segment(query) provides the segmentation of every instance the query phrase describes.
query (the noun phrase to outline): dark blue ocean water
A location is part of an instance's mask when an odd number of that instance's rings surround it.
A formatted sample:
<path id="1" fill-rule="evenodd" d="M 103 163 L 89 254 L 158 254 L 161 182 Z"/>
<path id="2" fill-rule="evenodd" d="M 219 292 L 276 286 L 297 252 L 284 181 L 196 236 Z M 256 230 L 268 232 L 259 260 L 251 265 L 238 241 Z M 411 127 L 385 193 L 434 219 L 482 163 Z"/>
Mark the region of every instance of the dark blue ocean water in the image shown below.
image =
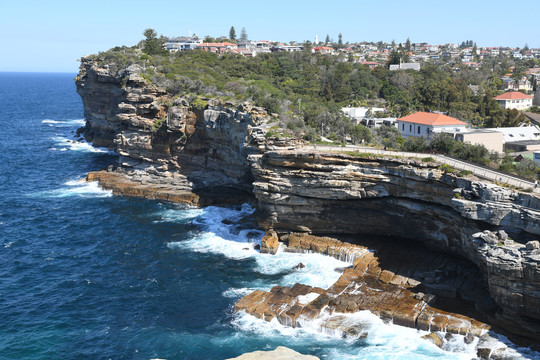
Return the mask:
<path id="1" fill-rule="evenodd" d="M 249 242 L 259 242 L 262 233 L 239 221 L 254 211 L 250 207 L 197 209 L 154 201 L 117 197 L 81 181 L 88 171 L 103 169 L 115 161 L 116 156 L 103 149 L 94 149 L 88 144 L 72 142 L 75 130 L 84 124 L 82 105 L 73 81 L 74 74 L 28 74 L 0 73 L 0 359 L 223 359 L 256 350 L 269 350 L 281 345 L 326 359 L 367 359 L 470 358 L 470 348 L 457 343 L 453 352 L 443 351 L 418 338 L 423 335 L 413 330 L 384 324 L 369 314 L 358 315 L 372 324 L 368 340 L 345 340 L 333 334 L 320 334 L 316 325 L 299 330 L 261 321 L 246 315 L 236 315 L 231 311 L 236 300 L 255 289 L 269 289 L 276 284 L 291 285 L 298 282 L 327 287 L 340 277 L 337 269 L 348 264 L 319 255 L 279 254 L 275 256 L 258 254 Z M 291 270 L 300 261 L 307 265 L 305 269 Z"/>

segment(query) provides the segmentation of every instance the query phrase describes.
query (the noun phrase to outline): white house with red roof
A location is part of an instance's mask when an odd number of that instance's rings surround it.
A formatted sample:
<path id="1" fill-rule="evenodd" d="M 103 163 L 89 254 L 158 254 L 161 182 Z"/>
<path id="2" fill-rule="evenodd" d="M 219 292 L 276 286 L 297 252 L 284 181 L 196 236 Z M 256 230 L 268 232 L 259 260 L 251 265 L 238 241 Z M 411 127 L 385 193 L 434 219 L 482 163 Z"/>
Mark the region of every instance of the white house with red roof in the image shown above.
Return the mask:
<path id="1" fill-rule="evenodd" d="M 515 91 L 513 92 L 508 92 L 498 96 L 492 98 L 497 101 L 502 108 L 507 109 L 511 109 L 524 110 L 532 107 L 533 103 L 533 96 L 526 95 L 520 92 Z"/>
<path id="2" fill-rule="evenodd" d="M 398 129 L 403 137 L 430 137 L 432 133 L 449 132 L 453 133 L 466 131 L 466 123 L 457 119 L 441 114 L 436 113 L 418 112 L 413 114 L 397 119 Z"/>

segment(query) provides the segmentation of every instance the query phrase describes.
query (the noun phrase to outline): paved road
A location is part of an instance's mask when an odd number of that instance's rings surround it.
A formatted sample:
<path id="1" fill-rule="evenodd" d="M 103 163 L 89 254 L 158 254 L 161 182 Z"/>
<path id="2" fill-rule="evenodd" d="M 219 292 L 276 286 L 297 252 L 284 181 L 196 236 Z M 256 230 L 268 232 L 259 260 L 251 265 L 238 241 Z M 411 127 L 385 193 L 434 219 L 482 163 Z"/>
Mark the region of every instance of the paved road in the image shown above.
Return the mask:
<path id="1" fill-rule="evenodd" d="M 302 149 L 311 149 L 319 151 L 336 151 L 340 152 L 351 151 L 356 151 L 364 153 L 378 154 L 382 155 L 421 158 L 431 157 L 437 162 L 448 165 L 459 170 L 466 170 L 471 171 L 476 176 L 496 182 L 524 189 L 534 189 L 534 182 L 528 181 L 494 170 L 489 169 L 442 155 L 419 153 L 394 151 L 378 149 L 349 145 L 344 147 L 340 146 L 320 145 L 304 145 Z M 540 189 L 536 189 L 535 192 L 540 191 Z"/>

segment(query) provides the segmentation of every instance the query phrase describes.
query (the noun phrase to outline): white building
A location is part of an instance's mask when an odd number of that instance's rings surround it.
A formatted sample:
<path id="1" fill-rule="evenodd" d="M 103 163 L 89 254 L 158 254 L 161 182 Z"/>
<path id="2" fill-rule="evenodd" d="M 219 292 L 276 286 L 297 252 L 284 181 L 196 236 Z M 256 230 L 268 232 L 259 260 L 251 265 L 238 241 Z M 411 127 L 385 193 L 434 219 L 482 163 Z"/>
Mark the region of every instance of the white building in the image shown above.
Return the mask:
<path id="1" fill-rule="evenodd" d="M 401 63 L 399 64 L 393 64 L 389 66 L 389 70 L 391 71 L 402 70 L 413 69 L 411 70 L 419 71 L 420 69 L 420 63 Z"/>
<path id="2" fill-rule="evenodd" d="M 532 107 L 533 103 L 533 96 L 526 95 L 520 92 L 508 92 L 499 96 L 492 98 L 497 101 L 502 108 L 507 109 L 511 109 L 524 110 Z"/>
<path id="3" fill-rule="evenodd" d="M 429 137 L 434 133 L 447 132 L 454 133 L 466 131 L 466 123 L 454 118 L 442 114 L 421 112 L 419 112 L 397 119 L 398 125 L 398 129 L 403 137 Z"/>
<path id="4" fill-rule="evenodd" d="M 524 126 L 520 127 L 510 127 L 490 128 L 484 130 L 488 130 L 500 132 L 504 134 L 504 138 L 503 139 L 504 143 L 522 141 L 540 140 L 540 128 L 536 126 Z"/>
<path id="5" fill-rule="evenodd" d="M 370 107 L 346 107 L 341 109 L 345 115 L 357 123 L 358 123 L 363 119 L 367 117 L 373 116 L 376 112 L 384 112 L 385 110 L 384 108 Z"/>
<path id="6" fill-rule="evenodd" d="M 196 49 L 199 44 L 202 44 L 203 40 L 201 40 L 195 37 L 179 37 L 175 38 L 170 38 L 166 43 L 166 48 L 171 52 L 175 52 L 185 50 L 192 50 Z"/>

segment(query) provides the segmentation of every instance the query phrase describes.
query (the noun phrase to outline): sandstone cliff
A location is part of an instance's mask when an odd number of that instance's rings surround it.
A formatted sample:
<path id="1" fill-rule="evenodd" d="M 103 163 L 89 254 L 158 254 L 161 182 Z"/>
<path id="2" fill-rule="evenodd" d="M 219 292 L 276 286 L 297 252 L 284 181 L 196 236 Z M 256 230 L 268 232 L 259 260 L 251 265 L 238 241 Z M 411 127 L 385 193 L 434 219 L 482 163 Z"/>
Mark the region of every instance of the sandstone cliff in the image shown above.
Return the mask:
<path id="1" fill-rule="evenodd" d="M 88 141 L 113 149 L 120 155 L 117 170 L 91 174 L 88 179 L 97 180 L 117 193 L 205 205 L 213 202 L 204 199 L 213 198 L 223 203 L 223 194 L 243 202 L 247 196 L 255 196 L 260 226 L 275 233 L 265 239 L 264 245 L 276 246 L 279 240 L 286 242 L 290 232 L 355 236 L 382 235 L 421 242 L 430 247 L 463 257 L 476 266 L 484 278 L 484 284 L 497 306 L 490 318 L 491 322 L 516 334 L 540 342 L 540 251 L 534 237 L 540 234 L 540 200 L 533 195 L 508 189 L 476 179 L 464 179 L 444 174 L 436 164 L 403 158 L 365 157 L 353 154 L 324 154 L 298 150 L 276 150 L 276 146 L 265 139 L 267 124 L 272 120 L 264 110 L 250 105 L 207 99 L 205 106 L 194 107 L 186 98 L 169 96 L 165 91 L 149 84 L 142 76 L 143 69 L 133 66 L 117 71 L 90 58 L 83 58 L 76 81 L 78 93 L 82 96 L 87 123 L 82 132 Z M 358 283 L 361 276 L 356 268 L 348 271 L 350 283 Z M 408 299 L 413 295 L 391 287 Z M 418 323 L 418 316 L 411 321 Z"/>
<path id="2" fill-rule="evenodd" d="M 293 231 L 319 234 L 384 235 L 420 241 L 429 247 L 459 255 L 476 264 L 485 278 L 491 295 L 500 308 L 498 313 L 491 319 L 493 323 L 524 336 L 536 339 L 540 338 L 540 255 L 537 241 L 529 241 L 540 233 L 540 202 L 535 196 L 506 189 L 496 185 L 445 175 L 436 165 L 408 159 L 361 158 L 352 154 L 322 154 L 298 151 L 269 151 L 262 155 L 253 155 L 254 192 L 258 201 L 261 225 L 284 234 Z M 509 239 L 508 232 L 516 241 Z"/>
<path id="3" fill-rule="evenodd" d="M 120 155 L 119 165 L 123 171 L 143 183 L 165 184 L 179 191 L 211 192 L 216 193 L 219 189 L 226 188 L 230 191 L 251 192 L 252 178 L 248 156 L 259 151 L 259 144 L 264 138 L 262 131 L 258 126 L 269 120 L 264 109 L 251 106 L 247 103 L 237 104 L 209 99 L 206 107 L 202 109 L 190 105 L 185 98 L 168 96 L 165 91 L 150 84 L 141 76 L 142 70 L 137 64 L 117 71 L 89 57 L 81 59 L 80 72 L 75 79 L 78 91 L 83 101 L 86 125 L 81 131 L 85 138 L 95 146 L 111 148 Z"/>

